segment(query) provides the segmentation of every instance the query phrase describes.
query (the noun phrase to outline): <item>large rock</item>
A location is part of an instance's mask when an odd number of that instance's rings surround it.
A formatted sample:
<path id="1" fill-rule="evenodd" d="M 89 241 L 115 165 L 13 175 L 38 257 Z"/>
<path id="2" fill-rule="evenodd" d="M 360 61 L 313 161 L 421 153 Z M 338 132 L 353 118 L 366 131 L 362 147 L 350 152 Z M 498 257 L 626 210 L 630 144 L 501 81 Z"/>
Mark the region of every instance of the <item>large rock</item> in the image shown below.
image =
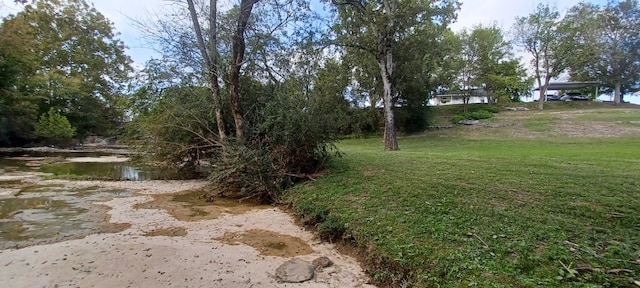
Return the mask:
<path id="1" fill-rule="evenodd" d="M 290 260 L 279 266 L 276 270 L 276 276 L 279 280 L 283 282 L 294 283 L 298 283 L 310 280 L 314 277 L 315 266 L 303 260 L 296 258 Z"/>
<path id="2" fill-rule="evenodd" d="M 458 124 L 467 125 L 475 125 L 480 123 L 480 121 L 478 120 L 462 120 L 458 122 Z"/>
<path id="3" fill-rule="evenodd" d="M 504 110 L 511 111 L 530 111 L 530 109 L 529 108 L 517 106 L 518 107 L 505 107 Z"/>

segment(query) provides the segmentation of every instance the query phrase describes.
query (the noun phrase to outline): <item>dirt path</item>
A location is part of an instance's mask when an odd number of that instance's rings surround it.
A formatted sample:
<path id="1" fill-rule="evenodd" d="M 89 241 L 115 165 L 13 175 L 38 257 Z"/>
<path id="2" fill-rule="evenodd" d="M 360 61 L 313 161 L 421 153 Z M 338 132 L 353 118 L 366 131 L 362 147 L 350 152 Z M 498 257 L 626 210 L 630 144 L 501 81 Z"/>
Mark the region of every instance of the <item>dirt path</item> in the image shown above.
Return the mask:
<path id="1" fill-rule="evenodd" d="M 262 206 L 235 214 L 224 213 L 215 219 L 195 221 L 180 221 L 166 210 L 140 206 L 157 198 L 153 194 L 176 193 L 201 187 L 205 183 L 198 181 L 157 181 L 121 182 L 76 181 L 72 185 L 132 189 L 136 194 L 132 197 L 115 198 L 102 204 L 110 207 L 110 222 L 131 224 L 130 228 L 118 233 L 93 234 L 84 238 L 17 249 L 0 250 L 0 281 L 12 287 L 371 287 L 366 276 L 355 259 L 340 254 L 333 245 L 317 241 L 312 234 L 295 224 L 291 216 L 276 207 Z M 278 283 L 274 276 L 276 267 L 288 260 L 296 257 L 310 262 L 319 256 L 328 256 L 335 264 L 316 273 L 314 279 L 303 283 Z M 252 234 L 261 235 L 258 241 L 248 241 Z M 45 184 L 61 184 L 64 180 L 51 180 Z"/>

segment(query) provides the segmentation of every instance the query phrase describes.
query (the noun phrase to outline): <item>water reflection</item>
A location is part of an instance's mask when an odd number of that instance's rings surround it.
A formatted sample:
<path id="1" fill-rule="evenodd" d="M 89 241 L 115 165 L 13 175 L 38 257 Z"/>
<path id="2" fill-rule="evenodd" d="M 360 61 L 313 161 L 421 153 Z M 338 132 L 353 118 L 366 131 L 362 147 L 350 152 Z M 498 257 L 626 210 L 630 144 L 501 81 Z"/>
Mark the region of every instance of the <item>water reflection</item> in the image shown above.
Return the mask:
<path id="1" fill-rule="evenodd" d="M 150 180 L 173 179 L 185 179 L 176 169 L 165 167 L 156 167 L 140 165 L 133 165 L 127 162 L 117 163 L 103 163 L 81 162 L 74 162 L 70 163 L 62 163 L 47 165 L 43 165 L 39 170 L 46 173 L 51 173 L 55 175 L 72 175 L 109 180 L 118 180 L 137 181 Z"/>
<path id="2" fill-rule="evenodd" d="M 198 176 L 187 173 L 182 173 L 176 169 L 171 167 L 158 167 L 134 163 L 129 161 L 125 162 L 65 162 L 65 158 L 93 157 L 108 156 L 111 154 L 81 153 L 60 153 L 50 154 L 51 157 L 43 157 L 39 154 L 34 154 L 0 153 L 0 174 L 9 173 L 32 172 L 37 171 L 46 173 L 50 173 L 57 176 L 76 176 L 83 178 L 101 180 L 113 180 L 117 181 L 122 180 L 131 181 L 154 180 L 168 180 L 172 179 L 181 180 L 188 179 Z"/>

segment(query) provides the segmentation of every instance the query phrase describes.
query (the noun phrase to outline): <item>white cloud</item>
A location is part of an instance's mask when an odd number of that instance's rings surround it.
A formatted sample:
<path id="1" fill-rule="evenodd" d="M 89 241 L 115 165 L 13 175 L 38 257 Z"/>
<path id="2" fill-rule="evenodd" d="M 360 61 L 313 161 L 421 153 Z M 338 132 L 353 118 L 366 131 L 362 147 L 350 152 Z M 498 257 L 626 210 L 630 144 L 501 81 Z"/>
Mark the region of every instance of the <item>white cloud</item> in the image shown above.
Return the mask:
<path id="1" fill-rule="evenodd" d="M 556 1 L 528 0 L 467 0 L 462 3 L 461 11 L 458 14 L 458 21 L 451 26 L 454 31 L 458 31 L 464 28 L 470 28 L 476 24 L 489 25 L 495 23 L 505 31 L 510 30 L 516 17 L 526 16 L 533 12 L 538 4 L 542 3 L 551 5 L 556 7 L 560 12 L 564 12 L 573 6 L 584 1 L 576 0 L 560 0 Z M 606 0 L 593 0 L 588 2 L 602 5 L 606 3 Z"/>
<path id="2" fill-rule="evenodd" d="M 135 26 L 135 21 L 148 20 L 155 15 L 160 15 L 170 6 L 178 2 L 185 2 L 180 0 L 86 0 L 90 3 L 93 3 L 98 10 L 114 23 L 116 32 L 121 33 L 119 37 L 129 48 L 127 52 L 136 63 L 138 67 L 153 56 L 158 56 L 147 42 L 143 33 Z M 477 24 L 490 25 L 494 22 L 506 32 L 510 29 L 516 16 L 525 16 L 531 13 L 538 3 L 548 3 L 557 7 L 561 12 L 580 2 L 580 0 L 560 0 L 554 2 L 535 0 L 463 0 L 462 8 L 459 13 L 457 22 L 451 26 L 456 31 L 466 27 L 470 28 Z M 14 4 L 14 0 L 0 0 L 0 16 L 18 13 L 21 9 L 21 5 Z M 323 4 L 319 4 L 317 0 L 313 0 L 314 4 L 312 7 L 319 9 L 325 8 Z M 591 0 L 592 3 L 604 4 L 605 0 Z M 220 1 L 233 4 L 239 0 Z"/>

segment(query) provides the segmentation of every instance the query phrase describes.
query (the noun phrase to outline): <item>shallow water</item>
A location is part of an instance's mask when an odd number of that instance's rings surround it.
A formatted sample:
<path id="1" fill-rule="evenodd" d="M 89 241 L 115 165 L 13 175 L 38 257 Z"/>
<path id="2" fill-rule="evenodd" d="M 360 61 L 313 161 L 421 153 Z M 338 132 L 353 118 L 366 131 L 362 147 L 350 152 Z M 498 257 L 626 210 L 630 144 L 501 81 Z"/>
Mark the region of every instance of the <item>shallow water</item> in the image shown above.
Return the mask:
<path id="1" fill-rule="evenodd" d="M 147 165 L 137 164 L 131 161 L 121 162 L 68 162 L 64 159 L 70 158 L 116 156 L 112 154 L 83 152 L 65 153 L 30 153 L 28 154 L 11 152 L 13 153 L 0 153 L 0 174 L 6 173 L 37 172 L 49 173 L 55 176 L 64 177 L 102 180 L 127 181 L 158 180 L 167 180 L 171 179 L 182 180 L 192 178 L 191 176 L 180 172 L 176 169 L 169 167 L 156 167 Z"/>
<path id="2" fill-rule="evenodd" d="M 89 162 L 104 160 L 81 157 L 117 156 L 108 154 L 92 153 L 65 153 L 45 154 L 5 153 L 0 155 L 0 249 L 15 248 L 80 238 L 90 234 L 122 231 L 129 225 L 109 223 L 109 207 L 93 203 L 107 201 L 117 197 L 131 197 L 134 193 L 125 189 L 116 190 L 103 188 L 96 186 L 78 189 L 73 180 L 65 181 L 60 184 L 43 184 L 40 179 L 53 175 L 62 178 L 112 180 L 117 181 L 130 180 L 183 179 L 176 170 L 139 165 L 132 162 Z M 190 222 L 216 217 L 222 213 L 241 213 L 256 208 L 255 205 L 240 204 L 232 200 L 219 200 L 212 205 L 201 197 L 201 191 L 177 195 L 155 195 L 156 201 L 144 204 L 139 208 L 164 209 L 172 210 L 175 206 Z M 183 236 L 183 231 L 176 232 L 172 231 L 155 231 L 159 235 Z"/>
<path id="3" fill-rule="evenodd" d="M 106 180 L 129 181 L 155 180 L 170 179 L 182 179 L 181 174 L 174 169 L 153 167 L 138 165 L 133 165 L 128 162 L 116 163 L 73 162 L 68 163 L 59 163 L 48 165 L 43 165 L 40 169 L 41 172 L 50 173 L 58 176 L 63 175 L 84 176 L 89 178 L 93 178 Z"/>
<path id="4" fill-rule="evenodd" d="M 110 231 L 114 227 L 109 227 L 107 212 L 107 207 L 93 204 L 95 202 L 104 201 L 117 197 L 127 197 L 132 196 L 131 192 L 123 190 L 107 190 L 96 187 L 91 187 L 87 189 L 73 189 L 56 185 L 35 185 L 23 187 L 17 196 L 0 198 L 0 249 L 25 246 L 35 243 L 56 241 L 68 238 L 79 238 L 89 234 L 104 231 Z"/>

